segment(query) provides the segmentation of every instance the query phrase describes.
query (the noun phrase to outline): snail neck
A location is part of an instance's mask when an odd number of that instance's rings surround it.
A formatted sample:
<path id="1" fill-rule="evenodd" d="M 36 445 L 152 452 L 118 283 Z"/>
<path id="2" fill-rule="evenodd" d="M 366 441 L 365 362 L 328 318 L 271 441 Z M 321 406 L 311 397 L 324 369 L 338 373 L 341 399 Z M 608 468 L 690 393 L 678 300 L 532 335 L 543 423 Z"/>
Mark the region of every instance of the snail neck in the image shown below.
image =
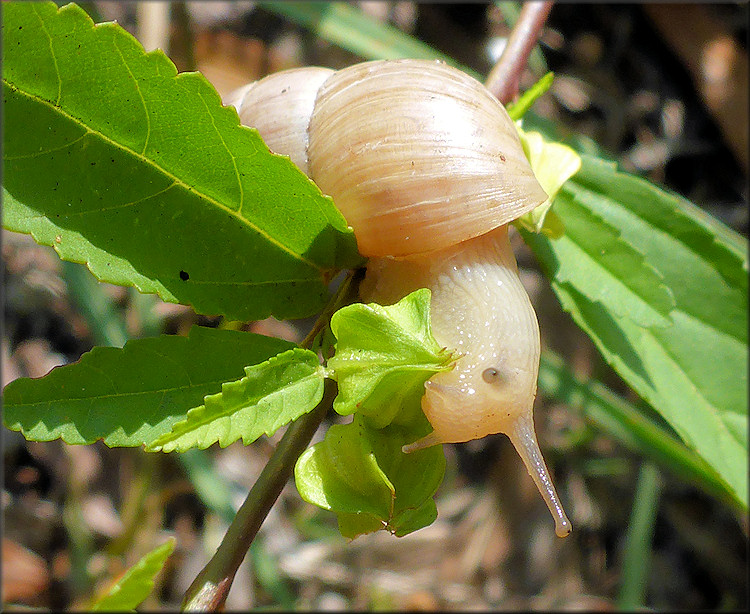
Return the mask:
<path id="1" fill-rule="evenodd" d="M 376 258 L 369 261 L 366 278 L 361 289 L 363 300 L 387 304 L 394 303 L 418 288 L 428 288 L 431 292 L 431 324 L 434 337 L 441 345 L 458 350 L 466 355 L 465 364 L 472 356 L 482 361 L 489 352 L 500 352 L 502 359 L 518 369 L 528 370 L 535 383 L 539 359 L 539 332 L 536 316 L 527 294 L 519 279 L 516 261 L 511 249 L 507 224 L 495 230 L 452 247 L 406 258 Z"/>

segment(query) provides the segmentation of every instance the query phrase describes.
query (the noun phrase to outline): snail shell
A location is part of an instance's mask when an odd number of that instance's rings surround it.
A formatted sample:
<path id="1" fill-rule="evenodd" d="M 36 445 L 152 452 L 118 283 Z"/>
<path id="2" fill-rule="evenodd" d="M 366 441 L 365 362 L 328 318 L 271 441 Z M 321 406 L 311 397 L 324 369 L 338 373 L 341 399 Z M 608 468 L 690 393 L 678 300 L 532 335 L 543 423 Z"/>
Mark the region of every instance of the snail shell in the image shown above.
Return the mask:
<path id="1" fill-rule="evenodd" d="M 475 79 L 442 63 L 421 60 L 370 61 L 337 71 L 315 68 L 285 71 L 266 77 L 240 92 L 229 102 L 238 108 L 242 123 L 257 128 L 271 150 L 287 154 L 335 203 L 355 232 L 360 252 L 366 256 L 404 256 L 440 249 L 480 235 L 513 220 L 542 203 L 547 198 L 526 160 L 515 126 L 502 105 Z"/>
<path id="2" fill-rule="evenodd" d="M 442 63 L 418 60 L 364 62 L 339 71 L 317 68 L 296 69 L 271 75 L 236 92 L 226 101 L 236 107 L 244 124 L 256 128 L 272 151 L 287 155 L 331 197 L 355 232 L 360 252 L 370 258 L 361 291 L 363 299 L 390 304 L 422 286 L 431 289 L 431 327 L 437 342 L 463 353 L 452 372 L 437 374 L 426 382 L 422 408 L 435 431 L 403 449 L 408 452 L 440 443 L 467 441 L 495 433 L 506 433 L 518 451 L 554 517 L 558 536 L 568 535 L 571 526 L 561 506 L 540 451 L 533 429 L 533 408 L 539 364 L 539 332 L 535 313 L 518 277 L 516 263 L 510 247 L 507 224 L 542 203 L 547 197 L 527 162 L 515 126 L 502 105 L 478 81 Z"/>

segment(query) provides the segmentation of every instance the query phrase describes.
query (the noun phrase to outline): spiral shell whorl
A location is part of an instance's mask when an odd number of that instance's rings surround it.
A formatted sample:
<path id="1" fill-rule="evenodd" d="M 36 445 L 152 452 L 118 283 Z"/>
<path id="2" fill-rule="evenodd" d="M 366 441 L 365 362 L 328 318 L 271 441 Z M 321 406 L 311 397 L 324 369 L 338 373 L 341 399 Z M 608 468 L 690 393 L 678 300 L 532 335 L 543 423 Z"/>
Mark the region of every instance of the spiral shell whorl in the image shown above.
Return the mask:
<path id="1" fill-rule="evenodd" d="M 314 67 L 307 67 L 282 71 L 263 78 L 244 87 L 230 95 L 224 103 L 236 108 L 243 124 L 257 129 L 270 150 L 278 154 L 288 155 L 293 163 L 309 176 L 308 157 L 308 128 L 315 106 L 316 97 L 321 86 L 335 71 L 326 68 Z"/>
<path id="2" fill-rule="evenodd" d="M 321 87 L 309 129 L 309 162 L 311 176 L 323 192 L 330 195 L 356 233 L 361 254 L 368 256 L 404 256 L 443 248 L 483 234 L 516 218 L 542 203 L 546 198 L 525 157 L 516 129 L 503 106 L 477 81 L 458 70 L 432 60 L 370 61 L 335 72 Z"/>

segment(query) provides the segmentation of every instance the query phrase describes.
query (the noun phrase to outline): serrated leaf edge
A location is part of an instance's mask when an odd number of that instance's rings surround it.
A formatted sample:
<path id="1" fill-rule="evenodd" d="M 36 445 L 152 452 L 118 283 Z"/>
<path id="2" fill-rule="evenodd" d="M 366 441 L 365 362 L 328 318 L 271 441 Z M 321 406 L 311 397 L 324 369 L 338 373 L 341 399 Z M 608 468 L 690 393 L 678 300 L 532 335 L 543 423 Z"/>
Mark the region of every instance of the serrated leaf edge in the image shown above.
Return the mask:
<path id="1" fill-rule="evenodd" d="M 93 134 L 115 148 L 134 157 L 174 182 L 161 192 L 177 186 L 195 194 L 200 198 L 227 213 L 252 230 L 296 259 L 322 272 L 323 269 L 268 234 L 241 214 L 244 207 L 244 188 L 237 172 L 241 199 L 239 209 L 235 211 L 209 195 L 201 192 L 188 184 L 149 158 L 138 152 L 113 140 L 102 132 L 94 130 L 80 119 L 67 112 L 57 104 L 25 91 L 3 77 L 3 82 L 11 89 L 23 96 L 48 107 L 61 116 L 85 130 L 85 134 Z M 149 57 L 166 64 L 168 69 L 177 73 L 172 76 L 160 75 L 166 80 L 182 81 L 197 80 L 216 94 L 216 98 L 220 101 L 220 97 L 213 87 L 201 73 L 195 72 L 179 73 L 173 62 L 159 49 L 147 52 L 136 38 L 116 24 L 109 22 L 95 24 L 82 9 L 71 3 L 56 10 L 59 15 L 62 11 L 80 11 L 79 17 L 83 16 L 89 23 L 89 28 L 95 31 L 116 30 L 117 34 L 112 38 L 118 52 L 123 59 L 123 66 L 129 71 L 129 66 L 126 62 L 118 45 L 118 36 L 129 38 L 143 51 L 142 57 Z M 218 113 L 227 113 L 237 118 L 237 127 L 259 137 L 258 131 L 241 125 L 237 113 L 220 104 Z M 150 120 L 148 116 L 148 109 L 144 103 L 149 133 L 146 138 L 146 146 L 150 137 Z M 54 49 L 50 44 L 50 54 L 57 67 Z M 45 23 L 34 5 L 33 10 L 42 23 Z M 208 104 L 199 90 L 199 95 L 204 105 L 209 108 Z M 136 81 L 136 90 L 143 101 L 140 89 Z M 236 164 L 236 158 L 227 150 L 233 163 Z M 62 87 L 58 72 L 58 90 Z M 223 142 L 221 134 L 217 131 L 218 138 Z"/>
<path id="2" fill-rule="evenodd" d="M 251 365 L 244 368 L 246 376 L 236 380 L 223 383 L 221 392 L 204 397 L 204 404 L 190 409 L 187 413 L 185 419 L 173 425 L 171 431 L 162 435 L 153 442 L 145 447 L 146 452 L 184 452 L 191 448 L 205 449 L 217 442 L 222 448 L 227 446 L 241 438 L 245 446 L 255 440 L 247 440 L 244 435 L 229 442 L 220 440 L 204 441 L 200 445 L 180 446 L 178 439 L 219 419 L 230 418 L 233 414 L 247 409 L 252 405 L 246 405 L 223 412 L 219 415 L 213 415 L 195 423 L 190 424 L 199 414 L 208 410 L 208 405 L 222 404 L 224 394 L 234 387 L 242 386 L 254 369 L 281 361 L 288 355 L 296 354 L 302 356 L 306 356 L 308 351 L 300 348 L 293 348 L 255 365 Z M 320 364 L 314 372 L 289 384 L 296 385 L 314 379 L 324 379 L 327 375 L 325 367 Z M 256 439 L 264 434 L 268 436 L 273 434 L 265 431 L 257 435 Z M 183 431 L 177 432 L 189 426 L 193 428 Z M 279 393 L 275 390 L 271 395 Z"/>
<path id="3" fill-rule="evenodd" d="M 557 285 L 562 292 L 561 295 L 556 287 L 556 294 L 563 308 L 587 334 L 592 340 L 607 363 L 619 373 L 627 373 L 633 371 L 624 360 L 616 353 L 609 350 L 608 346 L 597 333 L 580 314 L 580 310 L 576 301 L 575 294 L 582 294 L 567 282 L 565 283 L 554 283 L 553 288 Z M 675 423 L 665 415 L 662 411 L 657 409 L 663 405 L 661 395 L 642 378 L 627 376 L 627 382 L 640 396 L 663 416 L 689 448 L 693 450 L 715 470 L 743 504 L 747 507 L 747 503 L 734 486 L 732 481 L 712 462 L 707 459 L 680 423 Z M 694 391 L 703 401 L 725 436 L 732 440 L 737 441 L 721 417 L 717 414 L 716 407 L 707 399 L 703 393 L 692 381 L 679 364 L 660 342 L 654 342 L 676 367 L 676 371 L 687 381 Z M 650 331 L 644 328 L 640 334 L 652 335 Z"/>

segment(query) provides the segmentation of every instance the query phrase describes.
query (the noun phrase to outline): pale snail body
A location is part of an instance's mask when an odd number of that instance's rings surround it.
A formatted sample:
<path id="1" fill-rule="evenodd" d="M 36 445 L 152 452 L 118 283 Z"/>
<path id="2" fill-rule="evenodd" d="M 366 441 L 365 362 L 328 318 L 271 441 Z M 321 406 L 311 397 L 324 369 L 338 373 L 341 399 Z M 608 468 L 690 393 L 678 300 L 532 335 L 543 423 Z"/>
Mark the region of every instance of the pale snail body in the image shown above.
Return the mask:
<path id="1" fill-rule="evenodd" d="M 440 443 L 468 441 L 496 433 L 507 433 L 524 461 L 555 518 L 557 535 L 567 535 L 571 528 L 559 502 L 534 436 L 532 412 L 539 364 L 539 330 L 531 303 L 519 280 L 507 233 L 507 223 L 542 203 L 547 197 L 529 167 L 513 124 L 502 105 L 477 81 L 443 64 L 417 60 L 366 62 L 337 72 L 320 68 L 297 69 L 274 74 L 233 93 L 226 102 L 235 105 L 244 124 L 256 128 L 272 151 L 287 155 L 333 200 L 354 230 L 361 254 L 370 257 L 362 298 L 389 305 L 421 286 L 431 289 L 431 322 L 433 335 L 441 345 L 458 350 L 462 355 L 452 371 L 435 375 L 427 383 L 421 406 L 435 431 L 405 448 L 405 452 Z"/>
<path id="2" fill-rule="evenodd" d="M 539 367 L 540 341 L 537 319 L 529 298 L 518 277 L 516 261 L 510 247 L 507 224 L 492 231 L 446 249 L 407 258 L 371 258 L 361 291 L 363 299 L 389 305 L 415 289 L 425 287 L 431 289 L 431 326 L 433 335 L 441 346 L 457 349 L 462 355 L 452 371 L 435 374 L 426 384 L 421 407 L 435 430 L 424 438 L 405 447 L 404 451 L 412 451 L 440 443 L 464 442 L 498 433 L 506 433 L 517 450 L 555 519 L 557 535 L 563 537 L 570 533 L 570 523 L 565 514 L 538 446 L 533 426 L 533 408 Z"/>

